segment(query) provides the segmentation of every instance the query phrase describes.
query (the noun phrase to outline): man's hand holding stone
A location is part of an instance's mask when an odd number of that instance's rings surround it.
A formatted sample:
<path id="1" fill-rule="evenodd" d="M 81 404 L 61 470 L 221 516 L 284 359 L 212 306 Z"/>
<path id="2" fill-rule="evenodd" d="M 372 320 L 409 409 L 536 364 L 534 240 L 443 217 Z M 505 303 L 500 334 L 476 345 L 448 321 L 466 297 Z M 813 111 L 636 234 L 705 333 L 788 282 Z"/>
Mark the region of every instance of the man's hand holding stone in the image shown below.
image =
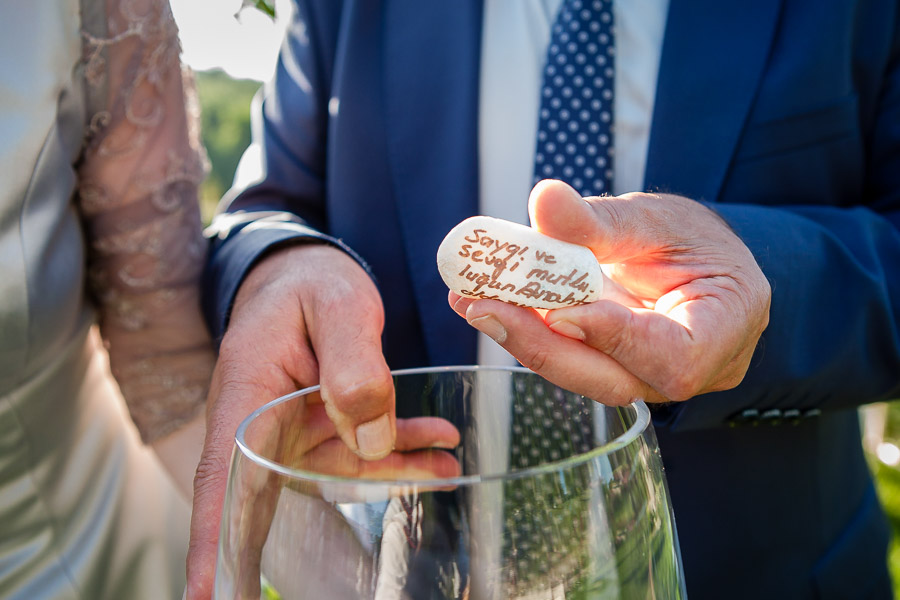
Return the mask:
<path id="1" fill-rule="evenodd" d="M 528 205 L 533 226 L 544 235 L 589 247 L 609 278 L 602 299 L 588 304 L 555 309 L 544 314 L 495 300 L 475 300 L 450 293 L 450 305 L 473 326 L 492 337 L 523 364 L 557 384 L 607 404 L 621 405 L 641 398 L 649 402 L 682 401 L 699 394 L 733 388 L 743 379 L 758 341 L 768 322 L 771 288 L 748 248 L 720 217 L 701 204 L 680 196 L 636 193 L 615 197 L 582 198 L 562 181 L 540 181 L 533 191 Z"/>

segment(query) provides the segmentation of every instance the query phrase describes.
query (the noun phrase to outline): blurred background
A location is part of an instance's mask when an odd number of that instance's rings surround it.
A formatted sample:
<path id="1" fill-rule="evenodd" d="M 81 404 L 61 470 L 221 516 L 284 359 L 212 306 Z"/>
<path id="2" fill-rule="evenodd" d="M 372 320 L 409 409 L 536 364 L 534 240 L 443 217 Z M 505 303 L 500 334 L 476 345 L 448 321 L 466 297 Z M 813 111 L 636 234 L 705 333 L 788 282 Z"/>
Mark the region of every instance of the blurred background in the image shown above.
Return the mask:
<path id="1" fill-rule="evenodd" d="M 893 535 L 889 558 L 895 598 L 900 598 L 900 402 L 871 404 L 859 410 L 864 433 L 864 443 L 870 467 L 875 476 L 878 494 L 892 525 Z"/>
<path id="2" fill-rule="evenodd" d="M 290 7 L 290 0 L 264 0 L 274 7 L 276 16 L 274 20 L 256 9 L 240 10 L 242 0 L 170 0 L 181 34 L 184 61 L 194 70 L 202 113 L 202 135 L 212 169 L 201 188 L 201 208 L 204 219 L 208 222 L 220 197 L 229 188 L 240 157 L 250 140 L 250 102 L 262 83 L 271 77 Z M 866 406 L 860 413 L 866 451 L 882 503 L 892 523 L 895 538 L 891 548 L 890 561 L 896 597 L 900 599 L 900 403 Z"/>
<path id="3" fill-rule="evenodd" d="M 240 157 L 250 140 L 250 103 L 262 82 L 269 79 L 274 71 L 277 53 L 290 11 L 290 0 L 266 0 L 275 10 L 275 19 L 254 8 L 241 9 L 242 0 L 169 0 L 179 27 L 183 51 L 182 58 L 194 71 L 202 113 L 202 136 L 212 168 L 201 189 L 201 209 L 204 220 L 208 222 L 219 199 L 229 188 Z"/>

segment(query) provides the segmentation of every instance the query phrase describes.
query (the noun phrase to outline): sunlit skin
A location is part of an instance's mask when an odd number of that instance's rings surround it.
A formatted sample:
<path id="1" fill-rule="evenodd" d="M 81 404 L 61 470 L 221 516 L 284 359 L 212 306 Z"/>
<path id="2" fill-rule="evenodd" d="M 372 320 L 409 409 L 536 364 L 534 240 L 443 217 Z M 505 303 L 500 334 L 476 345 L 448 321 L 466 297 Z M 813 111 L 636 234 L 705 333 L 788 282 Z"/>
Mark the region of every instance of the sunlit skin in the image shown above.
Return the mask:
<path id="1" fill-rule="evenodd" d="M 733 388 L 742 381 L 759 338 L 768 323 L 771 288 L 749 250 L 724 221 L 701 204 L 679 196 L 636 193 L 615 197 L 582 198 L 563 182 L 547 180 L 536 185 L 528 202 L 532 225 L 549 236 L 589 247 L 614 283 L 605 299 L 586 305 L 556 309 L 544 314 L 493 300 L 471 300 L 450 292 L 449 305 L 472 325 L 492 336 L 523 364 L 557 384 L 611 405 L 626 404 L 639 398 L 651 402 L 682 401 L 703 393 Z"/>
<path id="2" fill-rule="evenodd" d="M 393 451 L 385 457 L 375 460 L 364 460 L 339 437 L 336 427 L 327 412 L 319 394 L 314 392 L 295 414 L 278 416 L 279 428 L 290 440 L 289 448 L 282 444 L 283 455 L 279 459 L 292 467 L 326 475 L 367 479 L 400 480 L 450 478 L 460 475 L 460 465 L 453 455 L 442 450 L 458 447 L 461 433 L 447 420 L 434 417 L 422 417 L 396 420 L 396 438 Z"/>
<path id="3" fill-rule="evenodd" d="M 406 434 L 440 448 L 450 447 L 459 441 L 451 435 L 441 439 L 421 435 L 418 426 L 398 425 L 395 418 L 393 382 L 380 345 L 384 314 L 381 299 L 371 278 L 350 256 L 335 247 L 319 244 L 297 244 L 268 254 L 248 275 L 237 294 L 212 381 L 208 406 L 206 439 L 194 483 L 194 497 L 187 571 L 187 598 L 205 600 L 211 597 L 221 513 L 235 431 L 242 420 L 265 402 L 302 388 L 321 383 L 323 409 L 347 453 L 341 451 L 337 464 L 349 465 L 345 459 L 371 462 L 385 459 L 396 448 L 410 448 Z M 382 437 L 367 450 L 358 446 L 358 430 L 386 418 L 389 425 Z M 365 470 L 356 462 L 350 469 Z"/>

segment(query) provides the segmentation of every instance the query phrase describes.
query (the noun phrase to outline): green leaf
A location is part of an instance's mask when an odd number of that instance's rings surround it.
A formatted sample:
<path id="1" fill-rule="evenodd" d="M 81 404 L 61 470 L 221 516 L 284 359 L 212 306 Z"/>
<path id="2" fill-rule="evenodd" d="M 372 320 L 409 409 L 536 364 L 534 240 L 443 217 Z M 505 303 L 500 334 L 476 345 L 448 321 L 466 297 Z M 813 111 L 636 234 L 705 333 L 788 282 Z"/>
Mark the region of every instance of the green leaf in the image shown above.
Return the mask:
<path id="1" fill-rule="evenodd" d="M 276 17 L 276 12 L 274 0 L 243 0 L 241 9 L 249 7 L 256 8 L 273 19 Z"/>
<path id="2" fill-rule="evenodd" d="M 273 588 L 264 575 L 260 575 L 261 583 L 261 600 L 282 600 L 282 596 Z"/>

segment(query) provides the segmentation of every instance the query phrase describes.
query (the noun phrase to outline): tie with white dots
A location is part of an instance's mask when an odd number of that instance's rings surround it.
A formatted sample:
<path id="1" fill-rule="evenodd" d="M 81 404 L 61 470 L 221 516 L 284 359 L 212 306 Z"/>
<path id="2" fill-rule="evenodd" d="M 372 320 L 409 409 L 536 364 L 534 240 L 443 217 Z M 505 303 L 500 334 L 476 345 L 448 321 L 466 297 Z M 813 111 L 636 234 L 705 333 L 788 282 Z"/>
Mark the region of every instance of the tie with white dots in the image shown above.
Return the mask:
<path id="1" fill-rule="evenodd" d="M 611 194 L 613 171 L 613 93 L 614 79 L 613 0 L 564 0 L 552 29 L 544 72 L 535 159 L 535 183 L 543 178 L 560 179 L 572 185 L 582 196 Z M 513 480 L 503 486 L 506 499 L 504 548 L 506 589 L 509 597 L 543 597 L 541 593 L 560 588 L 577 597 L 585 591 L 589 552 L 586 536 L 589 506 L 587 482 L 576 481 L 584 472 L 570 473 L 574 479 L 561 487 L 556 475 Z M 522 469 L 567 458 L 591 449 L 593 436 L 590 401 L 573 394 L 545 395 L 539 385 L 533 390 L 516 390 L 525 394 L 525 402 L 518 405 L 512 423 L 511 468 Z"/>
<path id="2" fill-rule="evenodd" d="M 565 0 L 553 25 L 544 70 L 535 159 L 534 182 L 544 179 L 560 179 L 571 185 L 583 196 L 593 196 L 612 193 L 613 161 L 613 125 L 614 53 L 613 0 Z"/>
<path id="3" fill-rule="evenodd" d="M 587 533 L 590 488 L 587 468 L 577 469 L 564 469 L 524 478 L 514 478 L 504 484 L 505 501 L 503 552 L 505 559 L 503 569 L 506 597 L 535 599 L 556 598 L 553 591 L 563 589 L 574 598 L 586 590 L 590 543 Z M 510 469 L 518 471 L 565 460 L 593 449 L 592 401 L 573 393 L 556 388 L 550 393 L 538 378 L 526 381 L 516 381 L 515 393 L 518 398 L 512 415 Z"/>

